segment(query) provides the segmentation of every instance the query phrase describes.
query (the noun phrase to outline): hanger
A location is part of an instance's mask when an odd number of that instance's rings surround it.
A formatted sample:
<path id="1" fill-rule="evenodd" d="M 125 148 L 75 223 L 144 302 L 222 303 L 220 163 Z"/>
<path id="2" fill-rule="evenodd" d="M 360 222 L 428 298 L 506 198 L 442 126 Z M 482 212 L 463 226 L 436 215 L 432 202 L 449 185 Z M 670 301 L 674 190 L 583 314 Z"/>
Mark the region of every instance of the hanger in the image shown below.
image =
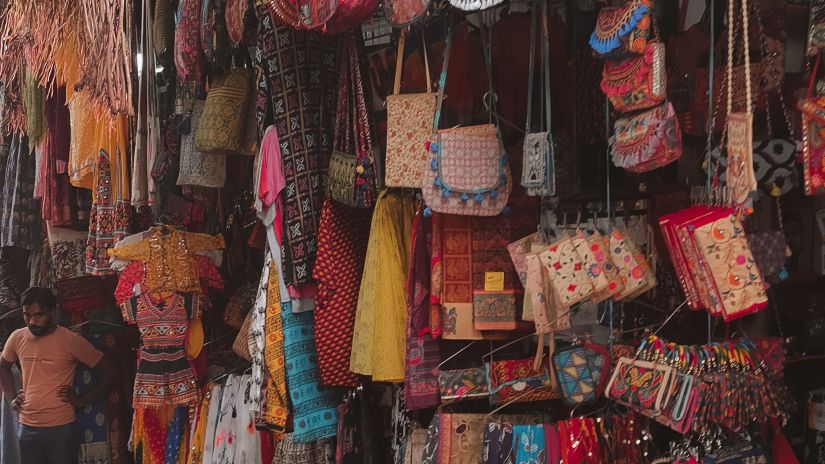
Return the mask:
<path id="1" fill-rule="evenodd" d="M 505 348 L 513 345 L 534 336 L 539 334 L 535 333 L 530 333 L 516 339 L 512 340 L 501 346 L 497 348 L 493 349 L 489 352 L 481 357 L 481 362 L 482 364 L 486 363 L 485 358 L 490 357 L 491 359 L 493 354 Z"/>
<path id="2" fill-rule="evenodd" d="M 479 340 L 473 340 L 457 351 L 445 359 L 440 363 L 438 364 L 436 368 L 439 369 L 446 363 L 467 349 Z"/>
<path id="3" fill-rule="evenodd" d="M 112 322 L 108 321 L 93 319 L 88 319 L 85 321 L 80 323 L 73 326 L 69 327 L 69 329 L 74 331 L 82 327 L 91 323 L 95 323 L 104 325 L 108 326 L 121 328 L 126 327 L 126 325 Z"/>
<path id="4" fill-rule="evenodd" d="M 510 400 L 497 407 L 488 413 L 485 417 L 485 424 L 489 419 L 489 418 L 498 412 L 510 405 L 527 396 L 533 392 L 529 390 L 524 392 L 523 392 L 518 395 Z"/>

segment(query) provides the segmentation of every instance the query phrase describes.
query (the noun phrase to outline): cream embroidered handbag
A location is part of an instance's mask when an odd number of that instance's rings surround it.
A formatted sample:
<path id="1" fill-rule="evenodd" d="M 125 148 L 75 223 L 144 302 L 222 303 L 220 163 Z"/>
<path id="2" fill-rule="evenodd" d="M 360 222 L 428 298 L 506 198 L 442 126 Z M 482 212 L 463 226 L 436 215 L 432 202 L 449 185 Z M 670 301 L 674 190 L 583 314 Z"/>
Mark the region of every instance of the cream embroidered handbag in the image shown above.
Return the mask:
<path id="1" fill-rule="evenodd" d="M 387 187 L 420 188 L 427 157 L 426 143 L 431 137 L 437 94 L 432 91 L 426 44 L 423 49 L 427 86 L 427 92 L 401 95 L 400 88 L 406 33 L 402 30 L 398 46 L 393 94 L 386 98 L 387 118 L 386 173 L 385 182 Z"/>

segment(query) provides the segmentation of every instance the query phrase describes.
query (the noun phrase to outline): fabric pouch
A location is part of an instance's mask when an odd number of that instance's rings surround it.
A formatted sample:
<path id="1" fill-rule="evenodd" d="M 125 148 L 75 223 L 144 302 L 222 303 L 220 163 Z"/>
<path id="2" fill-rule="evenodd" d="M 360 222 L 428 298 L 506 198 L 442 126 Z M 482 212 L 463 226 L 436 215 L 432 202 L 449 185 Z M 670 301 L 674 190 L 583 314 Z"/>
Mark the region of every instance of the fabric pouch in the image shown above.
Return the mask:
<path id="1" fill-rule="evenodd" d="M 651 30 L 651 21 L 650 14 L 652 7 L 652 0 L 633 0 L 621 7 L 605 7 L 599 11 L 594 31 L 588 41 L 598 57 L 603 58 L 644 53 Z"/>
<path id="2" fill-rule="evenodd" d="M 650 417 L 654 417 L 660 414 L 667 395 L 670 393 L 669 386 L 674 371 L 672 367 L 646 361 L 642 361 L 629 358 L 620 358 L 606 389 L 606 396 L 612 400 L 626 406 L 631 407 Z"/>
<path id="3" fill-rule="evenodd" d="M 614 136 L 610 138 L 612 160 L 616 166 L 632 172 L 645 172 L 662 167 L 678 159 L 682 153 L 682 138 L 678 120 L 672 105 L 668 102 L 644 112 L 620 118 L 616 121 L 614 127 L 615 131 Z"/>
<path id="4" fill-rule="evenodd" d="M 656 41 L 648 44 L 643 55 L 629 57 L 622 60 L 609 60 L 605 62 L 602 75 L 601 88 L 615 109 L 621 113 L 625 113 L 654 107 L 662 104 L 666 98 L 667 82 L 665 64 L 665 45 Z"/>

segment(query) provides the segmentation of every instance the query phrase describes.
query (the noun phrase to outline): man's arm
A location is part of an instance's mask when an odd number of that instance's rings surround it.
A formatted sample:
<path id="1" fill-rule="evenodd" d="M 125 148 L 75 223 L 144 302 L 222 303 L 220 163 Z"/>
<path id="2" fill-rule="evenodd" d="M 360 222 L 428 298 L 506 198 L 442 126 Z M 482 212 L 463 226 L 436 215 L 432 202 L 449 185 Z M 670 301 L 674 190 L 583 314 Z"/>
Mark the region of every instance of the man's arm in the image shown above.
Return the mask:
<path id="1" fill-rule="evenodd" d="M 18 395 L 16 391 L 12 370 L 13 363 L 8 361 L 4 358 L 0 357 L 0 386 L 6 398 L 11 402 L 14 409 L 18 410 L 20 406 L 19 402 L 16 402 Z"/>
<path id="2" fill-rule="evenodd" d="M 110 361 L 106 356 L 103 356 L 97 364 L 91 367 L 102 372 L 102 376 L 101 380 L 93 385 L 91 389 L 79 396 L 74 391 L 73 387 L 69 385 L 61 387 L 58 391 L 58 396 L 65 401 L 71 404 L 76 408 L 84 407 L 98 399 L 107 392 L 116 377 L 117 371 L 115 364 Z"/>

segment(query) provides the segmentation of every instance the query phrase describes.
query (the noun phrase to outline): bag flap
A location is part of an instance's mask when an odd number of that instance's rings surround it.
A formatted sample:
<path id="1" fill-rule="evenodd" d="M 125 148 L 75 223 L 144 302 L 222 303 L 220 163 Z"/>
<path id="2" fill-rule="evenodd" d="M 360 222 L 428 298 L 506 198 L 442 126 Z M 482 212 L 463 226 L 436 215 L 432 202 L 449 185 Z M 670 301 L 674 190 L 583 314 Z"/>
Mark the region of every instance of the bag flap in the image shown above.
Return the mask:
<path id="1" fill-rule="evenodd" d="M 623 95 L 645 84 L 654 68 L 654 64 L 660 68 L 658 75 L 664 77 L 664 45 L 660 43 L 649 43 L 644 54 L 619 60 L 606 60 L 604 66 L 602 76 L 601 89 L 608 96 L 614 96 Z M 653 93 L 658 95 L 663 93 L 663 89 L 653 88 Z M 661 87 L 655 78 L 653 82 L 654 86 Z"/>
<path id="2" fill-rule="evenodd" d="M 494 126 L 483 126 L 479 129 L 471 128 L 462 128 L 470 130 L 457 130 L 439 131 L 436 161 L 442 189 L 453 192 L 466 193 L 480 193 L 492 190 L 507 182 L 507 177 L 504 171 L 504 164 L 506 157 L 496 135 Z M 492 133 L 488 128 L 492 128 Z"/>
<path id="3" fill-rule="evenodd" d="M 602 8 L 599 12 L 595 28 L 590 39 L 590 46 L 599 54 L 606 54 L 619 47 L 621 43 L 621 39 L 629 34 L 637 25 L 646 28 L 650 27 L 649 13 L 651 8 L 651 0 L 636 0 L 622 7 L 612 7 Z M 644 22 L 648 24 L 639 24 Z"/>

